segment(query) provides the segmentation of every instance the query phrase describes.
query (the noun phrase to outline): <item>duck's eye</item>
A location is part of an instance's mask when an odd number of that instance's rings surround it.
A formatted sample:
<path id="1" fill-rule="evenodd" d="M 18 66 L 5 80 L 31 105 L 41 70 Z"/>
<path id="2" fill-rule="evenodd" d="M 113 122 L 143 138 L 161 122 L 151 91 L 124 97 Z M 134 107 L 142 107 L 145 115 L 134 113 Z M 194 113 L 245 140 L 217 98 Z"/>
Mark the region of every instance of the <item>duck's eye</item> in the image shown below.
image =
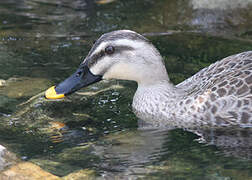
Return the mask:
<path id="1" fill-rule="evenodd" d="M 93 43 L 94 45 L 96 42 L 96 40 L 94 40 Z"/>
<path id="2" fill-rule="evenodd" d="M 105 49 L 105 53 L 111 55 L 109 54 L 113 54 L 115 49 L 113 46 L 107 46 Z"/>

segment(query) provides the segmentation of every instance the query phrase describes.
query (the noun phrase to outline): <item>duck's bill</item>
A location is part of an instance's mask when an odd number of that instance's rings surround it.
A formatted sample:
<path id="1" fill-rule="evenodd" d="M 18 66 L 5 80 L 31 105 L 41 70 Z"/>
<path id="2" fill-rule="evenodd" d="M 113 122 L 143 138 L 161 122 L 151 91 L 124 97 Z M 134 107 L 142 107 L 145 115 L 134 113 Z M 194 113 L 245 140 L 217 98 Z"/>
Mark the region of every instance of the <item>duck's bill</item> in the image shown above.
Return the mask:
<path id="1" fill-rule="evenodd" d="M 62 98 L 82 88 L 99 81 L 103 78 L 101 77 L 103 76 L 91 74 L 93 73 L 89 70 L 88 66 L 84 65 L 82 65 L 76 72 L 59 84 L 56 87 L 54 86 L 48 89 L 45 94 L 45 97 L 49 99 L 57 99 Z"/>

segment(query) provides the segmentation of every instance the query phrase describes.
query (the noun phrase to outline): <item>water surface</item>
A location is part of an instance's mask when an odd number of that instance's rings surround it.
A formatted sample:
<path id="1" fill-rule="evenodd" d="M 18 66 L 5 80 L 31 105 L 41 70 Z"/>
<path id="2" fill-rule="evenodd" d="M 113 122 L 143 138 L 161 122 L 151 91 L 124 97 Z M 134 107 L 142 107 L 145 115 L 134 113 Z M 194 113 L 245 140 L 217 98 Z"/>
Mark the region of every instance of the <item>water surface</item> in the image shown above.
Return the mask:
<path id="1" fill-rule="evenodd" d="M 52 0 L 27 0 L 17 1 L 5 0 L 0 2 L 0 78 L 5 82 L 0 88 L 0 144 L 4 145 L 17 154 L 21 159 L 35 163 L 44 169 L 58 176 L 62 177 L 74 172 L 84 169 L 94 170 L 95 178 L 112 178 L 127 179 L 128 177 L 150 179 L 252 179 L 252 165 L 251 156 L 252 152 L 251 129 L 237 129 L 213 131 L 199 131 L 197 135 L 191 132 L 179 129 L 171 130 L 147 130 L 139 129 L 138 121 L 131 109 L 131 101 L 137 86 L 135 82 L 121 81 L 103 81 L 87 88 L 63 100 L 55 101 L 45 100 L 41 92 L 69 76 L 78 66 L 90 49 L 94 40 L 104 33 L 115 29 L 131 29 L 146 35 L 160 51 L 165 61 L 170 78 L 176 84 L 191 76 L 202 68 L 226 56 L 252 49 L 252 26 L 251 1 L 229 1 L 223 1 L 217 6 L 218 2 L 207 3 L 195 0 L 188 1 L 180 0 L 153 1 L 149 0 L 137 1 L 116 1 L 66 0 L 62 1 Z"/>

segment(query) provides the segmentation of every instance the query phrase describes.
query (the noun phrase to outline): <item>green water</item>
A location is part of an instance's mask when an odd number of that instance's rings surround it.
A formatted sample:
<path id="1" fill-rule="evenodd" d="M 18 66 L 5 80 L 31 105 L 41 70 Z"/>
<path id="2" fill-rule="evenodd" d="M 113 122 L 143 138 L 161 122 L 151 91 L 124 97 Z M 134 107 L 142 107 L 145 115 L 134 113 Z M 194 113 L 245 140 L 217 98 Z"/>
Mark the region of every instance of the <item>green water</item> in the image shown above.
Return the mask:
<path id="1" fill-rule="evenodd" d="M 215 131 L 204 132 L 204 141 L 198 135 L 179 129 L 175 130 L 155 131 L 138 129 L 138 121 L 131 109 L 131 103 L 136 87 L 136 83 L 125 81 L 102 81 L 64 99 L 59 101 L 49 101 L 44 99 L 43 94 L 37 95 L 49 87 L 60 82 L 70 75 L 78 66 L 90 49 L 94 40 L 104 33 L 115 29 L 131 29 L 145 34 L 160 51 L 164 58 L 170 78 L 176 84 L 191 76 L 202 68 L 226 56 L 252 49 L 252 23 L 251 5 L 245 1 L 237 7 L 235 2 L 215 8 L 210 2 L 207 7 L 201 8 L 205 4 L 198 1 L 171 0 L 159 1 L 144 0 L 140 1 L 129 0 L 125 1 L 116 0 L 110 3 L 101 3 L 105 1 L 73 1 L 35 0 L 9 1 L 0 1 L 0 78 L 6 81 L 4 86 L 0 86 L 0 143 L 18 155 L 21 159 L 35 163 L 44 169 L 58 176 L 65 176 L 73 172 L 84 169 L 94 170 L 94 176 L 98 178 L 142 179 L 252 179 L 252 146 L 250 129 L 215 132 Z"/>

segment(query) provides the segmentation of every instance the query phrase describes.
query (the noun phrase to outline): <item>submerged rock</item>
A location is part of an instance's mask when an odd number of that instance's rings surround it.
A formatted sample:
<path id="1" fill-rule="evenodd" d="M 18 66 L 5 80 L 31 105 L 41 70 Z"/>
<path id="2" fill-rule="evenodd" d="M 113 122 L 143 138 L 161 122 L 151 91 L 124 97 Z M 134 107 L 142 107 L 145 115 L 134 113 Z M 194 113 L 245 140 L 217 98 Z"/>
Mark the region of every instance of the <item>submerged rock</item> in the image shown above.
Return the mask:
<path id="1" fill-rule="evenodd" d="M 0 116 L 2 115 L 7 116 L 12 112 L 16 110 L 16 104 L 18 104 L 18 101 L 15 99 L 7 97 L 9 96 L 1 95 L 0 93 Z"/>
<path id="2" fill-rule="evenodd" d="M 86 145 L 67 148 L 62 148 L 62 152 L 58 152 L 58 153 L 54 155 L 53 159 L 43 158 L 31 159 L 30 161 L 34 163 L 39 165 L 42 168 L 54 174 L 63 176 L 67 176 L 71 173 L 76 172 L 84 168 L 88 168 L 91 164 L 98 164 L 99 160 L 99 159 L 96 155 L 92 153 L 93 151 L 93 145 L 94 144 L 90 143 Z"/>
<path id="3" fill-rule="evenodd" d="M 7 150 L 4 146 L 0 145 L 0 171 L 11 165 L 16 163 L 18 160 L 15 154 L 12 153 Z"/>
<path id="4" fill-rule="evenodd" d="M 75 180 L 90 180 L 97 179 L 97 177 L 95 175 L 95 171 L 87 169 L 82 169 L 84 170 L 81 170 L 71 173 L 68 175 L 63 177 L 63 180 L 72 180 L 70 179 Z"/>
<path id="5" fill-rule="evenodd" d="M 6 82 L 5 80 L 1 79 L 0 80 L 0 87 L 1 87 L 5 86 Z"/>
<path id="6" fill-rule="evenodd" d="M 17 179 L 32 180 L 46 179 L 47 180 L 59 180 L 60 178 L 43 170 L 38 166 L 32 163 L 28 162 L 22 162 L 15 165 L 4 171 L 0 174 L 0 179 L 7 180 Z"/>
<path id="7" fill-rule="evenodd" d="M 0 89 L 0 93 L 5 95 L 9 97 L 10 98 L 14 98 L 29 97 L 34 95 L 48 88 L 51 84 L 47 79 L 39 78 L 35 78 L 24 77 L 20 78 L 11 78 L 5 81 L 0 82 L 0 88 L 2 83 L 3 85 L 1 86 L 4 86 Z"/>
<path id="8" fill-rule="evenodd" d="M 96 124 L 99 124 L 105 126 L 116 122 L 112 121 L 105 121 L 112 115 L 117 114 L 125 117 L 129 111 L 128 105 L 119 107 L 115 101 L 119 101 L 119 96 L 123 87 L 123 86 L 113 84 L 114 82 L 110 83 L 104 82 L 93 86 L 91 86 L 78 93 L 67 97 L 63 99 L 55 100 L 49 100 L 44 97 L 44 91 L 36 95 L 19 105 L 17 111 L 10 116 L 12 117 L 6 117 L 5 121 L 9 122 L 9 121 L 17 123 L 25 126 L 29 128 L 36 128 L 42 131 L 40 132 L 46 134 L 60 130 L 63 126 L 72 128 L 76 127 L 86 129 L 93 129 L 93 133 L 96 128 L 104 129 Z M 124 95 L 123 102 L 126 97 L 128 101 L 129 96 Z M 119 113 L 124 110 L 126 114 Z M 132 92 L 126 91 L 125 94 L 131 93 Z M 111 126 L 106 128 L 112 128 Z M 127 122 L 122 119 L 122 121 Z"/>
<path id="9" fill-rule="evenodd" d="M 92 144 L 98 138 L 102 136 L 106 133 L 115 131 L 121 127 L 120 120 L 126 124 L 128 119 L 132 124 L 136 124 L 130 117 L 128 113 L 129 110 L 128 103 L 121 107 L 118 106 L 118 102 L 123 101 L 128 102 L 131 96 L 126 95 L 132 91 L 124 91 L 123 98 L 119 98 L 124 87 L 120 85 L 114 85 L 114 83 L 101 82 L 101 83 L 89 87 L 78 93 L 72 95 L 60 100 L 46 100 L 43 92 L 32 97 L 28 100 L 18 105 L 17 109 L 14 113 L 7 117 L 1 117 L 2 132 L 5 132 L 5 136 L 11 136 L 15 137 L 10 142 L 8 138 L 3 138 L 3 142 L 14 149 L 21 156 L 27 156 L 26 160 L 34 163 L 46 170 L 57 175 L 64 176 L 77 171 L 91 167 L 99 161 L 99 157 L 92 153 Z M 118 117 L 118 119 L 111 118 L 112 115 Z"/>

